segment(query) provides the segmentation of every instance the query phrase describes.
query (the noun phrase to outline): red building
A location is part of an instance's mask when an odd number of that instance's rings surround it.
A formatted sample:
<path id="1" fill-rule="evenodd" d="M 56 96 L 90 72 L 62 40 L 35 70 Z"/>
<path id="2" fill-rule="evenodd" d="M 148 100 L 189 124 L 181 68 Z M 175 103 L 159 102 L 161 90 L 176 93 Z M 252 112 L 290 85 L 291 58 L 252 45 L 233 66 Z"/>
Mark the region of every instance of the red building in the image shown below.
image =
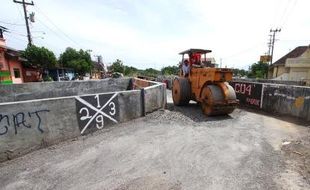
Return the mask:
<path id="1" fill-rule="evenodd" d="M 6 47 L 6 42 L 3 36 L 3 32 L 7 31 L 8 30 L 4 27 L 0 26 L 0 84 L 10 84 L 14 83 L 33 82 L 40 81 L 39 73 L 37 69 L 33 68 L 29 68 L 23 67 L 23 66 L 22 62 L 26 61 L 28 61 L 20 56 L 20 51 L 14 49 L 7 46 Z"/>
<path id="2" fill-rule="evenodd" d="M 0 26 L 0 84 L 21 83 L 25 82 L 24 81 L 23 76 L 23 70 L 22 63 L 20 63 L 24 60 L 20 57 L 20 52 L 12 48 L 6 46 L 5 40 L 3 37 L 3 31 L 7 29 L 6 28 Z"/>

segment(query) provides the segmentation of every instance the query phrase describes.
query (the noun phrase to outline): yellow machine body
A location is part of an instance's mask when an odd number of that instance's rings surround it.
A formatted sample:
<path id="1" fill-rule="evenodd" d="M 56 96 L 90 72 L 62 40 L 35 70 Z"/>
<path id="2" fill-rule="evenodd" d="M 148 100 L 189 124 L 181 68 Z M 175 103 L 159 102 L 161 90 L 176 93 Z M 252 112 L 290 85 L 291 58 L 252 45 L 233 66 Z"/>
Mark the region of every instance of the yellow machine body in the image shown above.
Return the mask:
<path id="1" fill-rule="evenodd" d="M 227 83 L 232 80 L 233 73 L 231 69 L 210 67 L 201 65 L 198 67 L 191 66 L 189 74 L 185 77 L 182 72 L 182 68 L 180 71 L 179 77 L 176 77 L 173 82 L 172 94 L 174 103 L 175 105 L 180 106 L 188 104 L 190 100 L 200 103 L 203 111 L 207 115 L 223 115 L 231 113 L 235 108 L 238 104 L 238 100 L 236 99 L 236 95 L 234 89 Z M 189 51 L 193 49 L 187 50 Z"/>

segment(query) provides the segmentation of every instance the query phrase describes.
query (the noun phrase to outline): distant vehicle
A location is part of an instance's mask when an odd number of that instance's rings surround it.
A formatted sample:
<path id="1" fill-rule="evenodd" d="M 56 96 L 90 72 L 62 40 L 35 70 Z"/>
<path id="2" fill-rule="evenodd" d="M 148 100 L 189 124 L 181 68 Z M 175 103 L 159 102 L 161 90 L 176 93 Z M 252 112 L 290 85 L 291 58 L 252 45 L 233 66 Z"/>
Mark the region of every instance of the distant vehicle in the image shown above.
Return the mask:
<path id="1" fill-rule="evenodd" d="M 68 81 L 71 79 L 66 75 L 63 76 L 61 73 L 58 78 L 59 81 Z"/>

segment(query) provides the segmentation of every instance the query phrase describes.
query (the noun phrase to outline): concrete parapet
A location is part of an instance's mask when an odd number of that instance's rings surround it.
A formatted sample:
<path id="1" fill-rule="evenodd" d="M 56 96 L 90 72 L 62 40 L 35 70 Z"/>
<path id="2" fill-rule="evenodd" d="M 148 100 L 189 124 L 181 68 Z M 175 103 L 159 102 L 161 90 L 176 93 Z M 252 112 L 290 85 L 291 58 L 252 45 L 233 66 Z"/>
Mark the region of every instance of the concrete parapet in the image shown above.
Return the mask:
<path id="1" fill-rule="evenodd" d="M 31 90 L 38 90 L 43 83 L 37 84 L 26 84 L 26 86 L 0 86 L 0 91 L 6 91 L 7 98 L 1 97 L 0 110 L 0 161 L 4 161 L 27 153 L 33 150 L 93 132 L 107 126 L 126 121 L 143 116 L 147 113 L 165 107 L 166 101 L 166 89 L 164 84 L 155 82 L 127 78 L 125 79 L 115 79 L 79 82 L 58 82 L 63 84 L 47 84 L 53 88 L 57 86 L 64 91 L 48 95 L 44 89 L 51 93 L 52 89 L 41 88 L 39 93 L 35 91 L 32 97 Z M 144 87 L 137 89 L 130 88 L 133 81 L 144 84 Z M 26 94 L 24 97 L 13 95 L 16 91 L 17 95 Z M 57 95 L 66 95 L 62 97 L 57 97 Z M 37 97 L 43 97 L 38 100 Z M 6 102 L 4 100 L 12 100 Z M 56 94 L 56 97 L 51 96 Z"/>
<path id="2" fill-rule="evenodd" d="M 305 86 L 307 85 L 306 81 L 295 81 L 281 80 L 265 79 L 253 79 L 249 78 L 245 79 L 238 78 L 234 78 L 233 81 L 236 82 L 247 82 L 260 83 L 264 83 L 279 84 L 292 85 L 301 86 Z"/>
<path id="3" fill-rule="evenodd" d="M 307 120 L 305 121 L 310 121 L 310 87 L 295 86 L 279 85 L 263 84 L 263 100 L 262 109 L 268 112 L 294 116 L 300 118 Z"/>
<path id="4" fill-rule="evenodd" d="M 237 97 L 240 101 L 240 105 L 263 110 L 269 113 L 272 113 L 286 115 L 297 117 L 306 121 L 310 121 L 310 87 L 300 86 L 295 86 L 279 84 L 272 84 L 252 82 L 238 81 L 234 81 L 229 83 L 234 87 Z"/>
<path id="5" fill-rule="evenodd" d="M 130 78 L 123 78 L 113 79 L 109 78 L 107 79 L 99 80 L 77 81 L 50 82 L 25 83 L 21 84 L 4 85 L 0 85 L 0 103 L 7 102 L 11 102 L 27 100 L 39 99 L 61 97 L 86 94 L 90 94 L 108 92 L 113 92 L 125 90 L 129 90 L 129 84 Z"/>
<path id="6" fill-rule="evenodd" d="M 80 134 L 76 117 L 75 106 L 75 98 L 60 98 L 58 99 L 50 99 L 38 101 L 29 101 L 12 103 L 8 104 L 0 105 L 0 161 L 12 158 L 29 152 L 36 149 L 68 139 L 76 137 Z"/>

